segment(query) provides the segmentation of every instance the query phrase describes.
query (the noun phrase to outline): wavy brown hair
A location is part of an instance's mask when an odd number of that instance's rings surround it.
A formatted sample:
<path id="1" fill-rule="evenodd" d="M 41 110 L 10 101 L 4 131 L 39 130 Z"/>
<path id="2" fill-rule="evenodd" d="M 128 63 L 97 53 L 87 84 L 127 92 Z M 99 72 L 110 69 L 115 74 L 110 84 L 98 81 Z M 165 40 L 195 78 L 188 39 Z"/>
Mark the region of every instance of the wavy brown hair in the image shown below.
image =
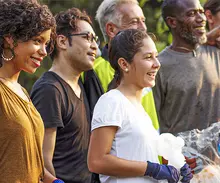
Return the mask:
<path id="1" fill-rule="evenodd" d="M 85 11 L 81 11 L 77 8 L 73 8 L 61 12 L 57 14 L 56 15 L 55 17 L 57 26 L 56 31 L 57 35 L 63 35 L 67 37 L 69 42 L 70 47 L 72 45 L 71 42 L 72 40 L 70 36 L 69 35 L 73 32 L 79 31 L 78 30 L 77 23 L 79 20 L 83 20 L 87 22 L 92 26 L 92 24 L 91 20 Z M 54 58 L 57 54 L 57 50 L 55 45 L 53 52 L 51 54 L 51 58 L 54 59 Z"/>
<path id="2" fill-rule="evenodd" d="M 53 47 L 53 43 L 55 39 L 55 31 L 56 27 L 55 20 L 52 14 L 46 5 L 41 5 L 35 0 L 0 0 L 0 55 L 2 54 L 3 50 L 4 37 L 9 35 L 13 38 L 16 43 L 17 40 L 26 42 L 36 36 L 40 35 L 43 31 L 51 29 L 51 41 L 47 49 L 48 51 L 52 51 Z M 0 68 L 3 64 L 3 60 L 1 57 L 0 62 Z"/>

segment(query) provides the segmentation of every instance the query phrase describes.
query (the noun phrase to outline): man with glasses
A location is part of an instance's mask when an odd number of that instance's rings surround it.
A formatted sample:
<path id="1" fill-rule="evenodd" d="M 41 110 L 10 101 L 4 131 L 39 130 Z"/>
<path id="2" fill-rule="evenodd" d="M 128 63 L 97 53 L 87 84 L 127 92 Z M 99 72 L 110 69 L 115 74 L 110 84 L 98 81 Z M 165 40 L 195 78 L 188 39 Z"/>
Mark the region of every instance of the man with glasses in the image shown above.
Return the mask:
<path id="1" fill-rule="evenodd" d="M 98 47 L 97 42 L 98 40 L 94 32 L 88 15 L 76 8 L 72 8 L 64 12 L 61 12 L 56 15 L 57 29 L 57 36 L 55 48 L 51 55 L 53 62 L 51 69 L 42 75 L 34 85 L 31 94 L 31 98 L 34 104 L 40 113 L 43 119 L 45 127 L 45 134 L 43 148 L 45 166 L 50 173 L 62 180 L 55 180 L 54 182 L 63 180 L 66 183 L 87 183 L 91 182 L 91 174 L 88 170 L 87 165 L 87 152 L 90 134 L 90 111 L 88 105 L 87 99 L 84 92 L 80 78 L 81 73 L 85 71 L 90 70 L 93 66 L 94 61 L 96 57 Z"/>

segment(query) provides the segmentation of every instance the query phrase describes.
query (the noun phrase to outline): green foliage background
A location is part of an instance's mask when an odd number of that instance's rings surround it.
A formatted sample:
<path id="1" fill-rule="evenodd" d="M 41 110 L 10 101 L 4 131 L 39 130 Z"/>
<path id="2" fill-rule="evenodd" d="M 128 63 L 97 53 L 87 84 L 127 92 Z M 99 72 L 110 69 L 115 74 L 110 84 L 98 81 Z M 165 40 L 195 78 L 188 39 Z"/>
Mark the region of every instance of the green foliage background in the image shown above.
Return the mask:
<path id="1" fill-rule="evenodd" d="M 162 0 L 139 0 L 140 5 L 143 9 L 143 11 L 146 17 L 146 24 L 149 32 L 150 32 L 154 33 L 157 37 L 158 40 L 156 44 L 159 52 L 166 46 L 170 44 L 172 41 L 172 37 L 168 29 L 162 19 L 161 14 L 161 8 Z M 39 0 L 42 4 L 47 4 L 54 15 L 59 11 L 63 11 L 67 9 L 72 7 L 76 7 L 87 12 L 93 21 L 94 25 L 94 30 L 101 40 L 103 44 L 102 45 L 104 44 L 102 35 L 97 22 L 94 19 L 96 12 L 96 11 L 102 0 Z M 44 60 L 41 67 L 37 70 L 35 74 L 30 74 L 22 72 L 19 79 L 19 82 L 30 92 L 33 85 L 36 80 L 46 71 L 50 68 L 51 64 L 51 60 L 48 57 L 44 59 Z M 206 0 L 201 0 L 199 1 L 203 4 Z"/>

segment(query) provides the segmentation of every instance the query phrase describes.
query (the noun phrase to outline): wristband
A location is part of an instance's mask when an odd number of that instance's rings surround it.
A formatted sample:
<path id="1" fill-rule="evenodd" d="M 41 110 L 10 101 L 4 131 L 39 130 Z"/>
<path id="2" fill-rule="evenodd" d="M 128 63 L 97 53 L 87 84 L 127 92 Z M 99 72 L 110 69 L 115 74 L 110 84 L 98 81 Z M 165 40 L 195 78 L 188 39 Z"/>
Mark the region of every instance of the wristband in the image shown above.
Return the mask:
<path id="1" fill-rule="evenodd" d="M 52 183 L 66 183 L 60 179 L 55 179 L 55 181 L 54 179 Z"/>

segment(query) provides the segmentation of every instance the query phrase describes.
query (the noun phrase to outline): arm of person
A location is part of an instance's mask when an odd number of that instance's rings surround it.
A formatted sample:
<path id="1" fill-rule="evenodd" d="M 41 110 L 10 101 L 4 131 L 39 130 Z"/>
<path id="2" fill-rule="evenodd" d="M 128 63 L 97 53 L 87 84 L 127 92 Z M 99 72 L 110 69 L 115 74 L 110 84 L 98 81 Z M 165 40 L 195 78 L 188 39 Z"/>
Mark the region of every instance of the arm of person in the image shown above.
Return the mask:
<path id="1" fill-rule="evenodd" d="M 207 44 L 214 46 L 218 46 L 216 47 L 220 48 L 220 24 L 219 26 L 215 28 L 208 32 L 207 33 Z"/>
<path id="2" fill-rule="evenodd" d="M 129 177 L 144 176 L 145 172 L 147 168 L 147 162 L 145 162 L 131 161 L 119 158 L 110 154 L 110 152 L 112 145 L 113 140 L 118 128 L 119 127 L 113 126 L 104 126 L 106 127 L 101 127 L 96 129 L 92 131 L 91 136 L 88 155 L 88 166 L 90 171 L 95 173 L 108 175 L 112 176 L 123 177 Z"/>
<path id="3" fill-rule="evenodd" d="M 55 172 L 52 161 L 55 147 L 56 137 L 56 128 L 46 128 L 45 131 L 44 139 L 43 144 L 43 152 L 45 167 L 49 172 L 50 173 L 54 176 L 56 175 Z"/>
<path id="4" fill-rule="evenodd" d="M 53 183 L 53 181 L 57 179 L 57 178 L 50 173 L 45 167 L 44 170 L 44 176 L 43 183 Z"/>
<path id="5" fill-rule="evenodd" d="M 60 93 L 58 89 L 52 85 L 37 85 L 32 89 L 31 96 L 32 101 L 39 113 L 40 113 L 45 125 L 45 132 L 43 144 L 43 153 L 45 166 L 45 170 L 44 183 L 51 183 L 56 179 L 55 175 L 55 171 L 52 162 L 53 155 L 55 147 L 57 126 L 58 127 L 63 127 L 61 110 L 62 104 L 61 94 Z"/>

